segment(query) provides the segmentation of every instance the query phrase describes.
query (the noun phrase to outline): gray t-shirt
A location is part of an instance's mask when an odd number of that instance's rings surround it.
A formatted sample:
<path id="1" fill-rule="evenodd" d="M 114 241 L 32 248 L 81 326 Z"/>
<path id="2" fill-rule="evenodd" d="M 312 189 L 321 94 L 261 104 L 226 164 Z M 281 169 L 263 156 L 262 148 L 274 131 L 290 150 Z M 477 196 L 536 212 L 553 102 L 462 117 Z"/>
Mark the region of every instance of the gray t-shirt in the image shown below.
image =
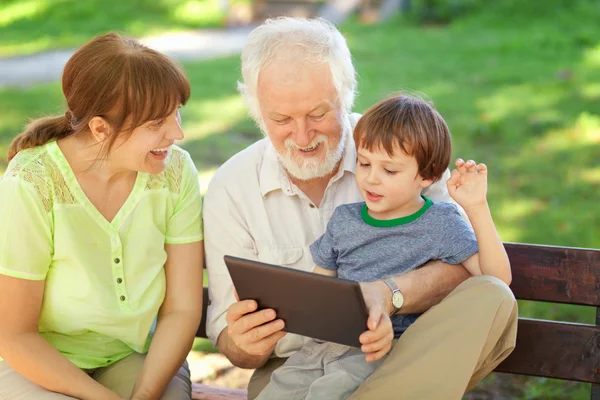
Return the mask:
<path id="1" fill-rule="evenodd" d="M 450 264 L 460 264 L 479 250 L 474 233 L 461 217 L 456 206 L 449 203 L 433 203 L 428 198 L 425 204 L 416 214 L 393 220 L 377 220 L 369 216 L 364 202 L 342 205 L 337 207 L 327 226 L 326 232 L 309 247 L 315 264 L 330 270 L 337 270 L 338 277 L 361 282 L 369 282 L 416 269 L 431 260 L 440 260 Z M 395 337 L 399 337 L 416 319 L 420 314 L 397 315 L 392 318 Z"/>

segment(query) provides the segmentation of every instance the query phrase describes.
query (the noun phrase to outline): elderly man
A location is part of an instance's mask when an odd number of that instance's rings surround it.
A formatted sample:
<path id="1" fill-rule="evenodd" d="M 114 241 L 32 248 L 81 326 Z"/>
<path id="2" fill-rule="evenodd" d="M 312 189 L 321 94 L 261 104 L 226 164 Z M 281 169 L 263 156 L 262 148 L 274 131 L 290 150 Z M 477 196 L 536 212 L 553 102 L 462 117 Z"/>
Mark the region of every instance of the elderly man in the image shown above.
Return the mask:
<path id="1" fill-rule="evenodd" d="M 242 54 L 243 82 L 238 84 L 252 116 L 266 137 L 234 156 L 217 171 L 206 193 L 204 206 L 205 240 L 211 303 L 208 308 L 207 333 L 212 340 L 234 365 L 256 369 L 249 385 L 249 398 L 254 398 L 268 382 L 271 373 L 304 343 L 305 338 L 283 332 L 284 325 L 273 310 L 256 310 L 256 301 L 237 301 L 232 283 L 223 261 L 226 254 L 308 271 L 314 266 L 308 246 L 323 233 L 336 206 L 362 200 L 355 183 L 356 154 L 351 132 L 360 116 L 351 113 L 356 90 L 356 76 L 347 44 L 337 29 L 326 21 L 281 18 L 265 22 L 251 33 Z M 392 292 L 382 280 L 361 285 L 369 311 L 368 331 L 359 337 L 367 360 L 378 360 L 391 349 L 385 336 L 390 333 L 390 313 L 424 313 L 397 341 L 384 363 L 353 395 L 352 399 L 458 399 L 511 352 L 515 343 L 517 315 L 516 301 L 505 283 L 490 277 L 471 277 L 462 266 L 433 261 L 419 269 L 396 277 L 395 282 L 405 301 L 399 309 L 392 302 Z M 447 176 L 427 190 L 424 194 L 435 201 L 450 201 L 445 184 Z"/>

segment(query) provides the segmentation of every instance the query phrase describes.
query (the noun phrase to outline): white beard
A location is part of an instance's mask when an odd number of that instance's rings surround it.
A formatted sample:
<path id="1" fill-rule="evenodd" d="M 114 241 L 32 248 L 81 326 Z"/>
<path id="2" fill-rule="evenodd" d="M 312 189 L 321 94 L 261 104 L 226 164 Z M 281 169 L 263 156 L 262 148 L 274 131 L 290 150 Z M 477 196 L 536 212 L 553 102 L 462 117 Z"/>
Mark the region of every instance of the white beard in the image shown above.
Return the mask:
<path id="1" fill-rule="evenodd" d="M 291 137 L 286 139 L 284 143 L 286 148 L 285 154 L 281 154 L 277 151 L 279 160 L 287 172 L 293 177 L 300 180 L 305 181 L 323 177 L 331 173 L 342 159 L 347 138 L 350 128 L 349 122 L 345 118 L 342 127 L 342 135 L 335 149 L 330 149 L 327 136 L 321 135 L 314 138 L 308 148 L 318 145 L 325 146 L 326 157 L 322 162 L 317 157 L 303 157 L 297 160 L 292 157 L 292 150 L 298 150 L 299 148 Z"/>

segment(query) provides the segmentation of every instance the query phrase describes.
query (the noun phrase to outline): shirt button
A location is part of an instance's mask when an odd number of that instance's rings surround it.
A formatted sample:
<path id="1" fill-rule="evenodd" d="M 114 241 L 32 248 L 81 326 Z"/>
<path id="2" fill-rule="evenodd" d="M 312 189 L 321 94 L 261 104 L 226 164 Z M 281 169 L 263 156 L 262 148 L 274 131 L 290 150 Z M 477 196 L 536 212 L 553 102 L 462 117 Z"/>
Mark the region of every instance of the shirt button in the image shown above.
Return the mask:
<path id="1" fill-rule="evenodd" d="M 118 284 L 122 283 L 122 278 L 117 278 L 117 280 L 116 280 Z"/>
<path id="2" fill-rule="evenodd" d="M 115 258 L 114 261 L 114 263 L 119 264 L 120 263 L 120 259 L 119 258 Z"/>
<path id="3" fill-rule="evenodd" d="M 309 206 L 311 207 L 309 208 L 315 208 L 315 205 L 311 203 Z"/>
<path id="4" fill-rule="evenodd" d="M 120 300 L 122 301 L 125 301 L 126 297 L 125 299 L 125 296 L 121 295 L 123 296 L 120 296 Z"/>

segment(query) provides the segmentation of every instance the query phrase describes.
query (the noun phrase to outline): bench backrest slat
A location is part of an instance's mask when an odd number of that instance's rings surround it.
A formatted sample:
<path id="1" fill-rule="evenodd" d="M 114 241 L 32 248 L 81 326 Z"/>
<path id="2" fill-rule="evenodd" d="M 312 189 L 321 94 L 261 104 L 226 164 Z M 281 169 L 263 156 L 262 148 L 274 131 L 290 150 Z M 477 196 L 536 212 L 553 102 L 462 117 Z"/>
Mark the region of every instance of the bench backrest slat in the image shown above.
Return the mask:
<path id="1" fill-rule="evenodd" d="M 209 295 L 208 288 L 204 286 L 203 293 L 203 309 L 202 318 L 196 334 L 196 338 L 197 337 L 207 338 L 206 329 L 207 308 L 209 303 Z"/>
<path id="2" fill-rule="evenodd" d="M 519 322 L 516 348 L 505 361 L 497 367 L 496 371 L 571 380 L 585 382 L 600 383 L 600 376 L 597 371 L 600 366 L 600 327 L 596 326 L 536 320 L 521 318 Z"/>
<path id="3" fill-rule="evenodd" d="M 518 299 L 543 301 L 594 306 L 600 306 L 600 250 L 584 249 L 511 243 L 505 243 L 505 247 L 509 256 L 513 273 L 511 288 Z"/>

